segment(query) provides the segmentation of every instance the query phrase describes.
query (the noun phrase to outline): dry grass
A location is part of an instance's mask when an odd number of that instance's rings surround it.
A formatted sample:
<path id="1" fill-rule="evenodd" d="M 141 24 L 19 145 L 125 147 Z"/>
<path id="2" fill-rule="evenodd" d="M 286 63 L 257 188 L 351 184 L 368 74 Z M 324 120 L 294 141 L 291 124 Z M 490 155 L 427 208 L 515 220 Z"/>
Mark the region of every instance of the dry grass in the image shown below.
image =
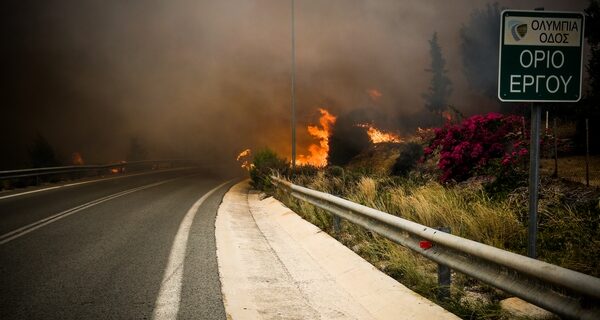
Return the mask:
<path id="1" fill-rule="evenodd" d="M 567 157 L 558 157 L 558 176 L 572 181 L 584 184 L 586 183 L 585 176 L 586 178 L 585 167 L 585 156 L 571 156 Z M 600 156 L 590 156 L 589 170 L 590 184 L 592 186 L 600 186 Z M 552 175 L 554 171 L 554 159 L 541 159 L 541 172 L 546 175 Z"/>
<path id="2" fill-rule="evenodd" d="M 493 203 L 482 193 L 474 193 L 470 190 L 448 189 L 436 183 L 431 183 L 425 186 L 418 188 L 411 193 L 399 188 L 392 191 L 388 212 L 393 213 L 431 227 L 446 226 L 451 228 L 453 234 L 498 247 L 504 247 L 508 243 L 518 240 L 525 230 L 519 222 L 517 213 L 503 203 Z"/>
<path id="3" fill-rule="evenodd" d="M 415 188 L 413 184 L 408 183 L 404 185 L 385 177 L 364 176 L 352 177 L 332 177 L 321 172 L 311 177 L 297 177 L 295 182 L 311 188 L 330 193 L 336 193 L 349 200 L 400 216 L 407 219 L 433 227 L 442 226 L 450 226 L 452 233 L 501 247 L 524 233 L 516 218 L 516 214 L 505 207 L 499 208 L 477 190 L 461 188 L 455 190 L 446 188 L 436 183 L 432 183 Z M 378 235 L 345 221 L 342 222 L 342 230 L 338 235 L 332 231 L 331 215 L 322 210 L 294 199 L 284 194 L 279 194 L 279 198 L 303 218 L 336 237 L 340 241 L 379 269 L 418 293 L 436 302 L 437 284 L 437 265 L 411 250 L 398 245 Z M 452 299 L 437 302 L 461 317 L 473 319 L 484 318 L 502 318 L 497 298 L 474 304 L 466 304 L 461 300 L 471 285 L 466 277 L 454 277 L 452 289 Z"/>
<path id="4" fill-rule="evenodd" d="M 394 164 L 400 153 L 402 148 L 402 144 L 392 143 L 382 143 L 378 144 L 374 144 L 367 150 L 357 156 L 348 164 L 347 168 L 357 170 L 367 171 L 370 173 L 380 175 L 389 175 Z"/>
<path id="5" fill-rule="evenodd" d="M 384 178 L 362 177 L 351 190 L 345 194 L 345 197 L 352 201 L 431 227 L 450 227 L 454 234 L 494 246 L 503 248 L 506 244 L 521 240 L 524 235 L 525 229 L 519 222 L 517 213 L 506 203 L 492 202 L 481 190 L 464 188 L 446 188 L 436 182 L 431 182 L 423 186 L 415 187 L 411 185 L 397 185 L 388 181 Z"/>

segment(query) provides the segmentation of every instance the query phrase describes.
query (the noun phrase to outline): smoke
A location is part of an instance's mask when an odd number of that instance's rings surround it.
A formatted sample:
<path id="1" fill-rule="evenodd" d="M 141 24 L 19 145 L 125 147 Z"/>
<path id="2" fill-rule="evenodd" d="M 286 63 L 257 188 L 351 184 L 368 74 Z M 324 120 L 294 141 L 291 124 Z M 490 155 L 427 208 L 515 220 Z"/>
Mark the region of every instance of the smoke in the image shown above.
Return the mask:
<path id="1" fill-rule="evenodd" d="M 126 156 L 131 139 L 137 136 L 151 158 L 195 158 L 211 163 L 233 163 L 240 150 L 269 146 L 283 155 L 290 155 L 290 145 L 290 2 L 278 0 L 206 1 L 176 0 L 172 1 L 58 0 L 8 0 L 1 3 L 3 48 L 0 54 L 2 65 L 0 100 L 2 107 L 2 123 L 0 131 L 0 168 L 26 166 L 27 150 L 38 131 L 66 158 L 78 151 L 88 163 L 123 160 Z M 402 130 L 411 125 L 409 118 L 423 109 L 421 94 L 426 90 L 429 79 L 425 69 L 429 62 L 427 39 L 437 30 L 454 88 L 451 103 L 466 110 L 481 110 L 480 104 L 488 101 L 468 89 L 462 70 L 459 31 L 476 5 L 472 1 L 318 0 L 296 0 L 298 153 L 306 153 L 310 140 L 305 125 L 317 122 L 319 106 L 339 115 L 361 107 L 376 110 L 377 124 L 385 129 Z M 548 10 L 583 10 L 588 1 L 558 1 L 503 1 L 499 6 L 527 10 L 542 5 Z M 382 95 L 375 100 L 369 96 L 369 89 L 377 89 Z"/>
<path id="2" fill-rule="evenodd" d="M 348 164 L 354 157 L 371 145 L 371 142 L 365 129 L 356 125 L 365 122 L 365 119 L 374 119 L 376 114 L 375 110 L 369 109 L 356 109 L 344 114 L 337 119 L 332 131 L 329 143 L 330 148 L 329 151 L 328 163 L 331 165 L 343 166 Z"/>

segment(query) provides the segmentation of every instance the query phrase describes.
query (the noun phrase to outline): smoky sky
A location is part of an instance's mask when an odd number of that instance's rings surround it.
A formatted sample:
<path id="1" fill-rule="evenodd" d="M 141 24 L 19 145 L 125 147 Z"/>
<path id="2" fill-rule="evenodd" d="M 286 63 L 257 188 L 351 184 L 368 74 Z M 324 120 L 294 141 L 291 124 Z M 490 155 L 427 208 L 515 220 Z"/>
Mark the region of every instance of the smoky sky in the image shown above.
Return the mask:
<path id="1" fill-rule="evenodd" d="M 27 152 L 35 135 L 40 132 L 66 162 L 72 152 L 80 152 L 88 164 L 122 160 L 125 156 L 131 139 L 138 138 L 145 146 L 151 158 L 191 158 L 214 162 L 231 162 L 238 152 L 248 147 L 255 149 L 268 146 L 288 158 L 290 150 L 290 82 L 291 68 L 290 1 L 276 0 L 183 1 L 133 0 L 127 1 L 105 0 L 6 0 L 1 3 L 1 88 L 0 168 L 27 167 Z M 485 7 L 486 3 L 478 1 L 359 0 L 296 0 L 297 109 L 299 153 L 305 153 L 310 140 L 305 127 L 319 118 L 318 108 L 326 108 L 336 115 L 360 107 L 375 108 L 389 120 L 380 126 L 401 131 L 399 119 L 423 109 L 422 94 L 428 86 L 429 40 L 436 31 L 447 63 L 448 75 L 453 83 L 451 104 L 480 112 L 479 105 L 494 104 L 468 89 L 462 70 L 459 31 L 474 9 Z M 499 1 L 500 6 L 515 9 L 534 9 L 583 11 L 588 1 L 515 1 Z M 374 88 L 382 92 L 382 97 L 376 101 L 369 98 L 367 90 Z"/>

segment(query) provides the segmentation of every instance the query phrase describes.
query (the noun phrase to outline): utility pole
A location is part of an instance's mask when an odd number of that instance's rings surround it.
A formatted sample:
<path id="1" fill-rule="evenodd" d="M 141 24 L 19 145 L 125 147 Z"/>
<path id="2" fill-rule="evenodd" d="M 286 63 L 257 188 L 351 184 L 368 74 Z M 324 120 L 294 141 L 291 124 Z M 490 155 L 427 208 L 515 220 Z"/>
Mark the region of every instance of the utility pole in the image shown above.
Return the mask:
<path id="1" fill-rule="evenodd" d="M 296 118 L 295 111 L 295 72 L 296 74 L 295 65 L 295 15 L 294 13 L 295 1 L 291 0 L 291 37 L 292 41 L 291 46 L 292 73 L 291 78 L 291 117 L 292 155 L 292 175 L 294 171 L 296 163 Z"/>

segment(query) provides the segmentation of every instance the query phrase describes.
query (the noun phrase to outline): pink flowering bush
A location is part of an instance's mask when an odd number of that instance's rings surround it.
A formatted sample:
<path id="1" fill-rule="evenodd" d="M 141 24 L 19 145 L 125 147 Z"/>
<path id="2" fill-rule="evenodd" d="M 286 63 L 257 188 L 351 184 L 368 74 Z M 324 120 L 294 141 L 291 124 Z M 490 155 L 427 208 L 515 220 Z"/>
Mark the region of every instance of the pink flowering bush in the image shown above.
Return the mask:
<path id="1" fill-rule="evenodd" d="M 499 176 L 515 170 L 523 163 L 523 158 L 528 156 L 528 143 L 527 130 L 524 130 L 524 118 L 513 115 L 503 115 L 496 113 L 490 113 L 486 115 L 476 115 L 466 119 L 458 124 L 447 124 L 443 127 L 434 129 L 434 136 L 429 145 L 424 150 L 425 159 L 439 157 L 437 166 L 441 171 L 440 181 L 445 182 L 450 180 L 461 181 L 477 175 L 490 175 Z"/>

